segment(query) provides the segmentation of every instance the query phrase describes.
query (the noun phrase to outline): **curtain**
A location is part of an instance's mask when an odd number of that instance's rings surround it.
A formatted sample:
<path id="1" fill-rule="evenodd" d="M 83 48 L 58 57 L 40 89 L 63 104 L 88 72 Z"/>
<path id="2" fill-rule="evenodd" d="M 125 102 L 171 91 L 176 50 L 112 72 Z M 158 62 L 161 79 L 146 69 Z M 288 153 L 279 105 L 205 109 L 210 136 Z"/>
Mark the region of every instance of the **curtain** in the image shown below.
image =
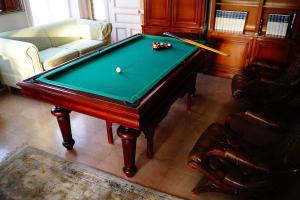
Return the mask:
<path id="1" fill-rule="evenodd" d="M 78 0 L 79 9 L 80 17 L 80 18 L 85 19 L 94 19 L 93 8 L 92 4 L 92 0 Z"/>

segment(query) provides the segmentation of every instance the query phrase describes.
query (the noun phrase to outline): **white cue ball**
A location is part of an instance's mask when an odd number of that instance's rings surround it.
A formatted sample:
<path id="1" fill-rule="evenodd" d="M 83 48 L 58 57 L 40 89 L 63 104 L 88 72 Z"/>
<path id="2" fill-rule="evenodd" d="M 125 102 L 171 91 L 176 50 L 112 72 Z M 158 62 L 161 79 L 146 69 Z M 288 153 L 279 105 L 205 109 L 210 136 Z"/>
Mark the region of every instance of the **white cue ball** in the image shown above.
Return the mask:
<path id="1" fill-rule="evenodd" d="M 119 67 L 115 67 L 117 68 L 115 69 L 117 73 L 121 73 L 122 71 L 123 70 Z"/>

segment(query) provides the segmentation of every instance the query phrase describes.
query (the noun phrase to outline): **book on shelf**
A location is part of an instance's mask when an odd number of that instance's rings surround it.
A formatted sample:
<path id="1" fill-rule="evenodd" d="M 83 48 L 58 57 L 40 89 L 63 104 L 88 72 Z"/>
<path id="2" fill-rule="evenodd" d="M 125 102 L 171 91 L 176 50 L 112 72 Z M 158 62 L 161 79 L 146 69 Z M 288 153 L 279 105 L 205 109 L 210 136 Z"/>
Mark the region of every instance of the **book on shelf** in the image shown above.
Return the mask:
<path id="1" fill-rule="evenodd" d="M 243 33 L 247 16 L 247 12 L 241 11 L 220 10 L 216 10 L 215 25 L 214 29 L 216 30 L 214 31 L 231 32 Z"/>
<path id="2" fill-rule="evenodd" d="M 278 14 L 269 14 L 268 17 L 266 32 L 266 36 L 277 37 L 286 37 L 289 29 L 289 26 L 291 26 L 291 17 L 290 15 Z"/>

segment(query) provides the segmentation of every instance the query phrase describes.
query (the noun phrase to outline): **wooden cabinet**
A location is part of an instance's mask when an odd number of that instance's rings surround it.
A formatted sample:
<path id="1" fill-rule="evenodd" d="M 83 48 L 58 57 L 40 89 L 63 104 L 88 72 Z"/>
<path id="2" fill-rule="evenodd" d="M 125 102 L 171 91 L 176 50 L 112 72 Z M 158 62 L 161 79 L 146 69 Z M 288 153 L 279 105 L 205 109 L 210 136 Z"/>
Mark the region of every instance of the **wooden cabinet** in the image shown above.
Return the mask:
<path id="1" fill-rule="evenodd" d="M 293 44 L 292 40 L 282 39 L 278 39 L 262 37 L 256 37 L 253 43 L 253 47 L 251 59 L 251 62 L 261 61 L 269 63 L 273 63 L 280 66 L 285 66 L 288 64 L 289 60 L 289 55 L 291 55 L 293 50 Z"/>
<path id="2" fill-rule="evenodd" d="M 211 11 L 208 34 L 208 41 L 215 41 L 214 46 L 222 51 L 229 53 L 231 56 L 227 58 L 209 54 L 210 58 L 209 63 L 205 70 L 215 75 L 226 77 L 231 77 L 235 74 L 239 73 L 252 62 L 260 61 L 264 61 L 284 66 L 288 61 L 294 46 L 299 42 L 300 29 L 299 25 L 300 21 L 300 0 L 216 0 L 212 0 Z M 220 32 L 214 29 L 216 18 L 216 10 L 239 11 L 247 11 L 247 17 L 243 33 L 224 32 Z M 269 14 L 283 14 L 292 16 L 295 12 L 296 16 L 291 34 L 283 38 L 278 38 L 266 36 L 266 28 Z"/>
<path id="3" fill-rule="evenodd" d="M 202 18 L 201 14 L 205 14 L 201 10 L 202 6 L 201 4 L 202 2 L 198 0 L 188 0 L 190 1 L 182 0 L 173 0 L 172 13 L 172 26 L 175 27 L 186 27 L 193 28 L 198 29 L 196 28 L 201 28 L 202 22 L 201 20 Z"/>
<path id="4" fill-rule="evenodd" d="M 145 11 L 144 18 L 143 33 L 159 35 L 166 31 L 174 32 L 181 35 L 186 35 L 198 37 L 203 33 L 204 29 L 205 9 L 206 4 L 204 0 L 144 0 Z"/>
<path id="5" fill-rule="evenodd" d="M 18 11 L 22 10 L 22 7 L 21 0 L 0 0 L 0 14 L 3 14 L 7 12 L 11 12 Z"/>
<path id="6" fill-rule="evenodd" d="M 2 0 L 0 0 L 0 15 L 2 11 L 3 13 L 4 9 L 4 1 Z"/>
<path id="7" fill-rule="evenodd" d="M 228 74 L 232 75 L 233 74 L 239 74 L 241 69 L 248 65 L 251 55 L 251 48 L 253 44 L 253 37 L 245 35 L 235 35 L 215 32 L 210 34 L 210 38 L 213 42 L 213 47 L 221 51 L 228 53 L 231 56 L 225 57 L 211 52 L 207 52 L 208 60 L 206 67 L 206 72 L 222 77 L 228 77 Z M 213 62 L 210 61 L 213 60 Z"/>
<path id="8" fill-rule="evenodd" d="M 169 26 L 171 22 L 170 20 L 171 12 L 171 0 L 146 0 L 144 6 L 145 4 L 146 8 L 145 12 L 146 12 L 145 16 L 147 24 L 151 26 L 159 26 L 163 25 L 165 26 Z"/>

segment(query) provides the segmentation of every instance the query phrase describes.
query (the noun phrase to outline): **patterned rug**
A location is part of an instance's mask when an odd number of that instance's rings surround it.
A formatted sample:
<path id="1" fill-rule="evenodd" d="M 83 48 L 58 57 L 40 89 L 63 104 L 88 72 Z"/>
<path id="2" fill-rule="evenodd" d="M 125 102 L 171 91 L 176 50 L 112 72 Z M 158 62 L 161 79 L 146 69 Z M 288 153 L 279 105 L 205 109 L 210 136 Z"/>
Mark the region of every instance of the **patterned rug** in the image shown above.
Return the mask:
<path id="1" fill-rule="evenodd" d="M 163 193 L 135 184 L 81 164 L 70 162 L 56 156 L 28 146 L 19 150 L 0 163 L 0 200 L 20 199 L 25 200 L 29 199 L 66 200 L 88 199 L 95 200 L 162 200 L 179 200 L 179 198 Z"/>

